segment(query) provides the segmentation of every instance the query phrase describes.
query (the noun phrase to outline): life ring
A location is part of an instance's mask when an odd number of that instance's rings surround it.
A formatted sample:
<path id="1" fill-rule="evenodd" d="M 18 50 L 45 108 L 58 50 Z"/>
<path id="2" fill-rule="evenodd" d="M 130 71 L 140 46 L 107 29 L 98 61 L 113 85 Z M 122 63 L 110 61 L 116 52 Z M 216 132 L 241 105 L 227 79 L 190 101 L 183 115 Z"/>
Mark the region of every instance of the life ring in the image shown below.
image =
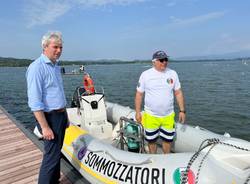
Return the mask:
<path id="1" fill-rule="evenodd" d="M 83 77 L 83 84 L 85 91 L 86 89 L 87 94 L 94 94 L 95 92 L 94 82 L 93 81 L 89 74 L 85 74 Z"/>

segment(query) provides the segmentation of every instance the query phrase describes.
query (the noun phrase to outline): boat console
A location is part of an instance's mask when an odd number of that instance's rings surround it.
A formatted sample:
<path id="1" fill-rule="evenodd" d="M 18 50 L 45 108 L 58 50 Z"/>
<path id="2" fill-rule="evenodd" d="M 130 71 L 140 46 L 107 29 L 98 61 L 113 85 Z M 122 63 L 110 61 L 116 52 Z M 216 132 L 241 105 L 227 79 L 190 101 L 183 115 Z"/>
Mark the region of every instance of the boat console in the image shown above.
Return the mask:
<path id="1" fill-rule="evenodd" d="M 104 95 L 103 93 L 99 93 L 89 94 L 84 90 L 84 87 L 77 87 L 72 99 L 72 104 L 70 105 L 74 108 L 71 108 L 67 109 L 69 115 L 69 121 L 74 124 L 78 124 L 81 128 L 88 131 L 92 136 L 97 137 L 100 139 L 105 139 L 111 137 L 112 133 L 112 124 L 107 121 L 107 116 L 106 109 L 104 101 Z M 74 111 L 77 113 L 72 113 L 72 111 Z"/>

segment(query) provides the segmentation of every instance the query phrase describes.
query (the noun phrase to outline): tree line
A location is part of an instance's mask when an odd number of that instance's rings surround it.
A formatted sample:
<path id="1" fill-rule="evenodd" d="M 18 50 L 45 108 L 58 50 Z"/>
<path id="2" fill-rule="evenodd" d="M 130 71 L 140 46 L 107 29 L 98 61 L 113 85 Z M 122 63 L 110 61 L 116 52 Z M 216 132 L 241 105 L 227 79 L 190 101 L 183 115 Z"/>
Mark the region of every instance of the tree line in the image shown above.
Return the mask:
<path id="1" fill-rule="evenodd" d="M 125 64 L 142 63 L 147 63 L 150 61 L 146 60 L 135 60 L 131 61 L 113 60 L 91 60 L 89 61 L 60 61 L 60 65 L 64 66 L 67 65 L 87 65 L 104 64 Z M 0 57 L 0 67 L 26 67 L 30 65 L 34 60 L 29 59 L 25 59 L 9 58 Z"/>
<path id="2" fill-rule="evenodd" d="M 112 60 L 104 59 L 102 60 L 98 60 L 78 61 L 66 61 L 64 60 L 60 61 L 60 65 L 62 66 L 71 65 L 86 65 L 105 64 L 128 64 L 143 63 L 147 64 L 151 62 L 150 60 L 135 60 L 129 61 L 110 59 Z M 30 66 L 28 65 L 34 61 L 35 60 L 27 59 L 20 59 L 8 57 L 0 57 L 0 67 L 25 67 Z M 170 59 L 170 62 L 203 62 L 220 61 L 239 60 L 250 60 L 249 56 L 245 58 L 241 58 L 227 59 L 209 59 L 183 60 L 176 60 Z"/>

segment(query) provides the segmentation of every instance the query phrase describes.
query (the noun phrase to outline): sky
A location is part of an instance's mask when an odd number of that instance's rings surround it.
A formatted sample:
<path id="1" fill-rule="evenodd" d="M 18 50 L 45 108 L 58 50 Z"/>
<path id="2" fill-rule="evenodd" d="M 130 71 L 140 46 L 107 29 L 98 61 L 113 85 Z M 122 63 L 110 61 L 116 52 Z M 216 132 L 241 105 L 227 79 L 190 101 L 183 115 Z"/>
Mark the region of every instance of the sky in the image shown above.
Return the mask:
<path id="1" fill-rule="evenodd" d="M 88 60 L 111 59 L 127 60 L 144 59 L 151 59 L 153 53 L 158 50 L 164 50 L 171 57 L 175 58 L 189 56 L 197 56 L 221 54 L 242 51 L 250 51 L 250 26 L 249 22 L 250 14 L 250 1 L 244 0 L 129 0 L 9 0 L 7 1 L 1 1 L 0 10 L 0 57 L 9 57 L 35 59 L 41 54 L 41 38 L 47 31 L 59 31 L 62 33 L 64 42 L 61 59 L 66 60 Z"/>

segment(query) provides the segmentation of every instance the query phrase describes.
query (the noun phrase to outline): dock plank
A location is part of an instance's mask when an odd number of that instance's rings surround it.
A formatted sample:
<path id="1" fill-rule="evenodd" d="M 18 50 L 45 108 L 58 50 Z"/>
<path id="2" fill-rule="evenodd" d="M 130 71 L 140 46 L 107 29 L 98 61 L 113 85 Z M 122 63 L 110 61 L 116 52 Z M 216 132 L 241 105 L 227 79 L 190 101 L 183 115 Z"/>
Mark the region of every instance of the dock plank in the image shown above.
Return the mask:
<path id="1" fill-rule="evenodd" d="M 17 170 L 13 172 L 10 172 L 6 174 L 1 176 L 1 180 L 4 181 L 16 181 L 20 179 L 25 178 L 25 176 L 30 176 L 32 171 L 36 170 L 37 171 L 34 171 L 38 173 L 40 165 L 40 163 L 36 163 L 38 164 L 31 165 L 28 167 L 22 167 L 22 169 Z M 10 182 L 5 182 L 8 183 Z"/>
<path id="2" fill-rule="evenodd" d="M 15 166 L 20 164 L 24 164 L 28 162 L 34 161 L 34 159 L 40 159 L 41 161 L 42 157 L 42 154 L 38 151 L 40 150 L 33 150 L 35 151 L 31 151 L 24 154 L 20 154 L 19 156 L 11 157 L 3 159 L 0 159 L 0 173 L 3 170 L 7 169 L 11 167 L 15 167 Z"/>
<path id="3" fill-rule="evenodd" d="M 8 150 L 4 152 L 0 153 L 0 159 L 4 159 L 9 157 L 11 155 L 12 157 L 17 156 L 19 156 L 21 154 L 34 150 L 34 146 L 31 144 L 25 145 L 24 143 L 23 147 L 17 148 L 10 150 Z"/>
<path id="4" fill-rule="evenodd" d="M 5 110 L 0 106 L 0 166 L 0 183 L 9 184 L 36 184 L 38 180 L 38 175 L 41 163 L 42 157 L 42 152 L 24 133 L 16 124 Z M 71 184 L 70 180 L 61 172 L 61 184 Z"/>
<path id="5" fill-rule="evenodd" d="M 29 167 L 33 165 L 40 164 L 40 160 L 38 159 L 35 161 L 26 163 L 21 165 L 17 165 L 14 167 L 12 167 L 8 169 L 6 169 L 0 172 L 0 177 L 8 174 L 9 173 L 15 172 L 19 170 L 21 170 L 27 167 Z"/>
<path id="6" fill-rule="evenodd" d="M 5 152 L 9 150 L 18 149 L 19 147 L 23 147 L 23 145 L 32 144 L 30 141 L 26 140 L 20 140 L 15 142 L 14 142 L 11 144 L 5 143 L 7 144 L 0 144 L 1 148 L 0 153 L 1 155 L 1 152 Z"/>

